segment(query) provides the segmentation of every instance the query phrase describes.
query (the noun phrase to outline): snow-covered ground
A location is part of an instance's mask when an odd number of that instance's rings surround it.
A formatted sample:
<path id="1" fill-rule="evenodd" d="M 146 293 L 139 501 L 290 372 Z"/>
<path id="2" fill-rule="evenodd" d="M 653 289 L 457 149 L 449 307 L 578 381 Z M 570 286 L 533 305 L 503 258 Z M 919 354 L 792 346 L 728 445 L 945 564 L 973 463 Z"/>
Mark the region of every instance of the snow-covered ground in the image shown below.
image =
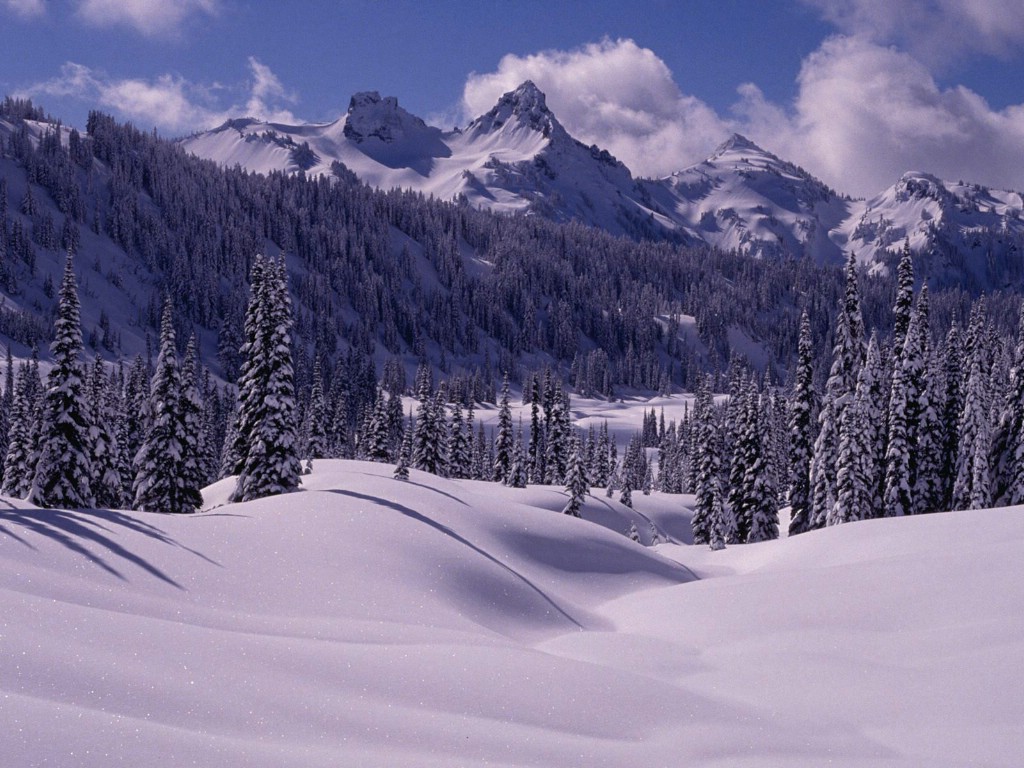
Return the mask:
<path id="1" fill-rule="evenodd" d="M 689 497 L 634 494 L 635 514 L 600 493 L 587 501 L 584 521 L 559 515 L 565 496 L 554 488 L 509 489 L 491 484 L 440 479 L 414 471 L 408 484 L 393 479 L 389 465 L 321 460 L 299 493 L 238 505 L 225 504 L 228 482 L 207 488 L 208 511 L 192 516 L 41 510 L 0 499 L 0 763 L 12 766 L 641 766 L 1017 766 L 1024 751 L 1024 578 L 1024 508 L 864 522 L 717 553 L 683 543 L 640 546 L 623 535 L 633 519 L 648 542 L 651 519 L 663 536 L 686 542 Z"/>

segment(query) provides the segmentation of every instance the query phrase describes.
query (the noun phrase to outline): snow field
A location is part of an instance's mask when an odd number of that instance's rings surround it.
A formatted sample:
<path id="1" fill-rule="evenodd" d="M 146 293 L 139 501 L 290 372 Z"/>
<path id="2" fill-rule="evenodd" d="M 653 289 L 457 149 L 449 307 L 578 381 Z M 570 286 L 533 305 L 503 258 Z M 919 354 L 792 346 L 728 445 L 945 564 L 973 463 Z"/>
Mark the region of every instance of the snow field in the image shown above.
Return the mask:
<path id="1" fill-rule="evenodd" d="M 582 522 L 557 514 L 565 495 L 551 487 L 515 489 L 470 481 L 443 480 L 413 470 L 409 483 L 392 480 L 388 464 L 318 461 L 302 492 L 238 505 L 224 505 L 230 480 L 206 489 L 208 511 L 192 516 L 38 510 L 12 500 L 0 514 L 0 709 L 7 765 L 436 766 L 618 765 L 867 766 L 1015 765 L 1024 744 L 1022 679 L 1024 585 L 1018 575 L 1024 519 L 1019 508 L 873 521 L 717 552 L 681 544 L 639 547 L 623 535 L 633 513 L 599 493 L 587 500 Z M 646 535 L 645 517 L 670 530 L 688 525 L 687 497 L 634 494 L 637 526 Z"/>

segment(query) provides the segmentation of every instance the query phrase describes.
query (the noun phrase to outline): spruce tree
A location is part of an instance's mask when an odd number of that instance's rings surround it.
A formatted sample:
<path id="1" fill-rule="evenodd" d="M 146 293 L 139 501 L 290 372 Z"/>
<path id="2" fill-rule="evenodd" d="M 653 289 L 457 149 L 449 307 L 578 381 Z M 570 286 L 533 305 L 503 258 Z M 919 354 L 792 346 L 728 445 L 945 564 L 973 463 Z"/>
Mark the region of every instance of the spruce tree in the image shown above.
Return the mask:
<path id="1" fill-rule="evenodd" d="M 203 465 L 203 406 L 198 389 L 198 354 L 196 336 L 192 334 L 186 347 L 180 373 L 180 385 L 177 417 L 181 448 L 181 454 L 178 460 L 178 490 L 179 506 L 182 511 L 190 512 L 202 507 L 203 501 L 201 490 L 207 477 Z"/>
<path id="2" fill-rule="evenodd" d="M 80 309 L 72 257 L 69 253 L 66 261 L 59 296 L 53 341 L 50 347 L 54 364 L 49 374 L 43 404 L 38 460 L 28 500 L 42 507 L 93 508 L 90 424 L 84 400 L 85 394 L 80 358 L 83 349 L 80 319 Z"/>
<path id="3" fill-rule="evenodd" d="M 254 334 L 250 337 L 250 313 L 246 317 L 246 342 L 242 349 L 248 366 L 243 365 L 243 375 L 240 379 L 240 395 L 239 440 L 245 443 L 244 457 L 232 501 L 246 501 L 294 490 L 298 486 L 301 472 L 296 435 L 294 377 L 290 338 L 292 320 L 284 258 L 267 261 L 253 288 L 250 304 Z"/>
<path id="4" fill-rule="evenodd" d="M 873 516 L 875 491 L 877 484 L 877 456 L 881 446 L 871 437 L 880 431 L 880 421 L 872 421 L 872 408 L 877 405 L 872 398 L 878 397 L 876 383 L 882 377 L 877 337 L 873 334 L 869 342 L 866 360 L 859 373 L 854 399 L 844 411 L 840 428 L 840 440 L 837 467 L 836 500 L 826 522 L 831 525 L 866 519 Z"/>
<path id="5" fill-rule="evenodd" d="M 839 446 L 839 430 L 843 411 L 851 401 L 856 387 L 856 380 L 864 354 L 864 331 L 860 305 L 855 256 L 851 253 L 846 266 L 846 290 L 843 304 L 837 320 L 832 365 L 819 418 L 820 429 L 815 445 L 811 469 L 812 500 L 808 528 L 818 528 L 824 525 L 836 499 L 836 474 Z"/>
<path id="6" fill-rule="evenodd" d="M 578 438 L 574 438 L 567 468 L 564 491 L 569 495 L 569 499 L 563 509 L 563 513 L 569 515 L 577 517 L 581 517 L 581 510 L 585 496 L 590 494 L 590 485 L 585 464 L 581 442 Z"/>
<path id="7" fill-rule="evenodd" d="M 115 410 L 109 394 L 110 387 L 102 359 L 97 354 L 89 377 L 87 402 L 92 428 L 91 432 L 92 442 L 91 452 L 93 475 L 91 481 L 96 504 L 100 508 L 123 508 L 125 500 L 122 495 L 123 482 L 120 472 L 119 452 L 117 442 Z"/>
<path id="8" fill-rule="evenodd" d="M 23 361 L 19 366 L 11 410 L 11 420 L 8 450 L 5 457 L 2 493 L 7 496 L 23 498 L 29 493 L 34 472 L 32 460 L 35 449 L 33 442 L 33 423 L 35 419 L 35 403 L 37 392 L 42 388 L 37 376 L 33 382 L 33 368 Z"/>
<path id="9" fill-rule="evenodd" d="M 507 373 L 503 381 L 497 424 L 497 430 L 494 442 L 494 452 L 493 479 L 497 482 L 505 483 L 511 469 L 514 440 L 513 425 L 509 400 L 509 386 Z"/>
<path id="10" fill-rule="evenodd" d="M 808 514 L 811 498 L 810 474 L 814 440 L 814 419 L 816 408 L 816 396 L 814 388 L 813 350 L 809 317 L 805 310 L 801 318 L 797 363 L 794 378 L 793 394 L 790 400 L 789 427 L 790 434 L 789 501 L 791 509 L 790 536 L 808 530 Z"/>
<path id="11" fill-rule="evenodd" d="M 328 430 L 326 400 L 324 394 L 321 357 L 317 355 L 314 362 L 309 402 L 306 412 L 306 423 L 304 428 L 305 444 L 304 456 L 313 459 L 326 458 L 328 450 Z"/>
<path id="12" fill-rule="evenodd" d="M 413 435 L 412 414 L 410 411 L 399 450 L 395 469 L 393 475 L 395 479 L 406 481 L 409 477 L 409 464 L 412 451 L 412 433 Z"/>
<path id="13" fill-rule="evenodd" d="M 145 437 L 135 458 L 134 507 L 142 511 L 172 513 L 193 512 L 195 507 L 186 508 L 179 492 L 178 474 L 180 458 L 184 452 L 180 427 L 180 393 L 181 387 L 170 301 L 165 304 L 161 326 L 159 355 L 150 389 L 150 399 L 147 407 Z"/>

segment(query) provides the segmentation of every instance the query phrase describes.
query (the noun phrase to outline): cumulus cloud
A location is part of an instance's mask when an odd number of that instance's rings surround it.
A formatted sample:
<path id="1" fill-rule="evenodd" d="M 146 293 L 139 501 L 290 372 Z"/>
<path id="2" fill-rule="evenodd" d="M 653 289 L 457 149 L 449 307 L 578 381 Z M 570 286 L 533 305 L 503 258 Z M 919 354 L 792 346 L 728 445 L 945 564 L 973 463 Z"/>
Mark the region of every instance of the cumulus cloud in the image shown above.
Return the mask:
<path id="1" fill-rule="evenodd" d="M 1024 180 L 1024 106 L 994 111 L 981 96 L 964 87 L 941 89 L 927 69 L 909 54 L 851 37 L 832 37 L 804 61 L 799 78 L 799 91 L 788 132 L 780 136 L 785 150 L 804 162 L 837 188 L 863 194 L 880 189 L 905 170 L 925 170 L 947 178 L 977 181 L 992 185 L 1019 188 Z"/>
<path id="2" fill-rule="evenodd" d="M 30 19 L 39 17 L 45 15 L 46 9 L 44 0 L 3 0 L 2 7 L 5 7 L 16 15 L 24 19 Z"/>
<path id="3" fill-rule="evenodd" d="M 55 78 L 27 87 L 18 96 L 50 96 L 72 98 L 92 103 L 146 126 L 155 126 L 170 133 L 180 133 L 210 128 L 231 117 L 248 116 L 263 120 L 294 123 L 299 122 L 291 112 L 281 107 L 281 101 L 294 102 L 295 96 L 286 90 L 270 69 L 253 57 L 249 57 L 251 78 L 245 87 L 236 90 L 247 93 L 245 104 L 218 105 L 217 94 L 221 90 L 190 82 L 178 76 L 166 74 L 153 78 L 110 78 L 103 73 L 81 64 L 67 62 Z"/>
<path id="4" fill-rule="evenodd" d="M 780 104 L 769 101 L 755 84 L 741 84 L 734 105 L 723 115 L 679 88 L 669 68 L 652 52 L 629 40 L 605 41 L 570 51 L 549 51 L 527 56 L 505 56 L 494 73 L 472 74 L 464 87 L 463 106 L 468 116 L 487 111 L 501 94 L 530 78 L 547 94 L 549 105 L 573 136 L 608 149 L 639 175 L 661 176 L 699 161 L 732 132 L 742 132 L 767 149 L 801 165 L 840 191 L 861 195 L 875 194 L 896 181 L 906 170 L 923 170 L 947 177 L 1012 188 L 1024 187 L 1024 105 L 995 111 L 979 95 L 963 87 L 940 89 L 928 68 L 911 54 L 877 43 L 864 36 L 838 35 L 826 39 L 802 64 L 793 103 Z"/>
<path id="5" fill-rule="evenodd" d="M 219 0 L 79 0 L 77 14 L 82 20 L 95 26 L 128 26 L 147 36 L 163 36 L 176 34 L 186 19 L 194 15 L 215 15 L 219 9 Z"/>
<path id="6" fill-rule="evenodd" d="M 834 24 L 846 34 L 885 44 L 897 44 L 919 60 L 931 66 L 937 66 L 971 53 L 982 53 L 1006 58 L 1019 51 L 1024 42 L 1024 5 L 1017 0 L 867 0 L 803 0 L 809 5 L 818 9 L 826 20 Z"/>

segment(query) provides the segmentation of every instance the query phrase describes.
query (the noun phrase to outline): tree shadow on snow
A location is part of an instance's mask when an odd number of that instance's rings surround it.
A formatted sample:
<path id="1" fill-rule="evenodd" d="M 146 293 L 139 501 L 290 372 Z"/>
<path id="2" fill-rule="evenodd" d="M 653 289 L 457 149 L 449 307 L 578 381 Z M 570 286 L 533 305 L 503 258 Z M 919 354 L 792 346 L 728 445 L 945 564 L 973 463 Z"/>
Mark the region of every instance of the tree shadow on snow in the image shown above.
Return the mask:
<path id="1" fill-rule="evenodd" d="M 327 489 L 328 492 L 380 505 L 396 511 L 441 533 L 467 547 L 508 573 L 521 582 L 534 592 L 562 616 L 578 628 L 583 630 L 583 625 L 563 609 L 539 587 L 520 573 L 471 542 L 448 527 L 414 510 L 399 503 L 353 491 L 338 489 Z"/>
<path id="2" fill-rule="evenodd" d="M 33 550 L 37 549 L 26 539 L 14 532 L 9 526 L 20 527 L 24 531 L 40 535 L 58 543 L 122 581 L 130 581 L 113 563 L 119 558 L 140 568 L 159 580 L 184 592 L 183 586 L 155 565 L 126 548 L 116 540 L 118 526 L 143 535 L 167 545 L 179 548 L 213 565 L 221 565 L 205 555 L 178 542 L 158 527 L 116 510 L 80 510 L 17 508 L 4 499 L 0 501 L 10 509 L 0 510 L 0 534 L 8 536 Z"/>

